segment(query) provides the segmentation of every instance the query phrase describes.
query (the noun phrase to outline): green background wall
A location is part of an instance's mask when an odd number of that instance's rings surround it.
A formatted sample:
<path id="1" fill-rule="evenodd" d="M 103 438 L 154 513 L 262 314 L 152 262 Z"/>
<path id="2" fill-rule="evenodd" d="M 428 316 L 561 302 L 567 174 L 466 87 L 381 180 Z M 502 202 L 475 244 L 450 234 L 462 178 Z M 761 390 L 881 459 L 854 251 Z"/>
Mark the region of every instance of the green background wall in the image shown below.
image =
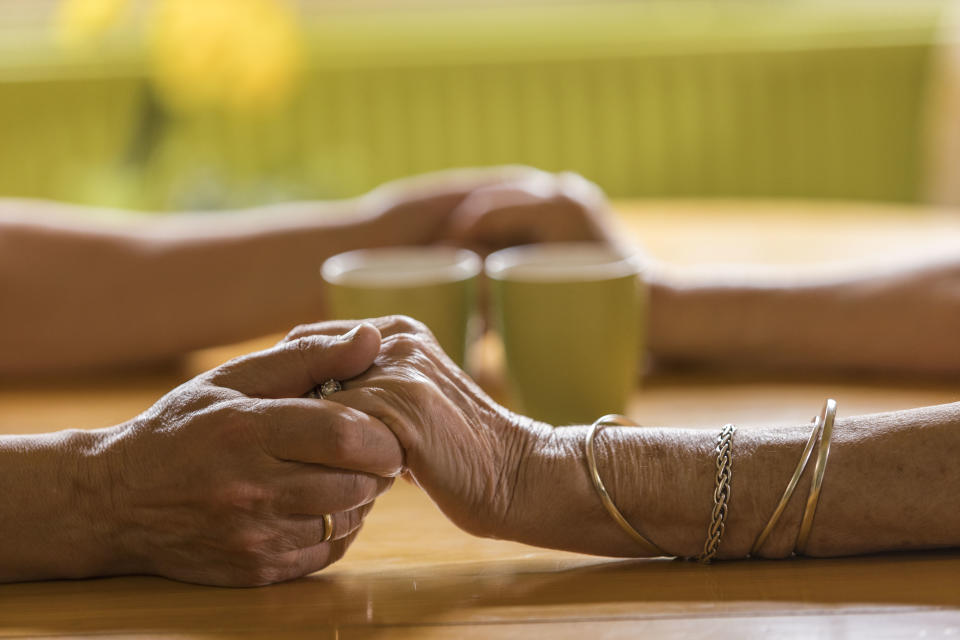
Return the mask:
<path id="1" fill-rule="evenodd" d="M 265 118 L 213 113 L 187 116 L 165 113 L 154 98 L 136 37 L 121 40 L 82 60 L 66 59 L 36 43 L 0 60 L 0 195 L 42 197 L 153 209 L 235 206 L 282 199 L 349 196 L 395 177 L 452 166 L 518 163 L 579 171 L 619 197 L 715 196 L 849 198 L 909 201 L 918 199 L 922 182 L 924 108 L 940 2 L 886 3 L 764 2 L 612 2 L 608 3 L 420 9 L 314 13 L 306 17 L 309 66 L 295 99 L 281 112 Z"/>

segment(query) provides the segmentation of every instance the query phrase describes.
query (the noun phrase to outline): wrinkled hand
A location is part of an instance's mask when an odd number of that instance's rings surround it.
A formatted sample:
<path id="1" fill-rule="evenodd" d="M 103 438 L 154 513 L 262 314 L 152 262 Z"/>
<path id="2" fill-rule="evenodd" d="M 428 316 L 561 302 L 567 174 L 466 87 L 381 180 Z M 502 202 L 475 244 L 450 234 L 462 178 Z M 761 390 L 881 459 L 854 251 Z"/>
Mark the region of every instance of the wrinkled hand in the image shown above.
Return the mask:
<path id="1" fill-rule="evenodd" d="M 415 480 L 455 524 L 475 535 L 501 537 L 511 526 L 519 467 L 528 449 L 535 445 L 539 432 L 546 427 L 509 411 L 492 400 L 449 359 L 422 323 L 403 316 L 393 316 L 367 321 L 379 329 L 383 337 L 380 354 L 367 372 L 345 383 L 343 391 L 330 396 L 330 400 L 377 418 L 391 429 L 405 449 L 407 468 Z M 333 321 L 298 327 L 286 339 L 291 340 L 313 335 L 335 334 L 355 326 L 357 321 Z"/>
<path id="2" fill-rule="evenodd" d="M 347 381 L 368 369 L 381 346 L 378 334 L 368 325 L 349 336 L 309 336 L 231 361 L 176 388 L 141 416 L 114 429 L 96 457 L 101 458 L 110 500 L 103 519 L 111 523 L 107 534 L 127 572 L 156 574 L 190 582 L 236 586 L 254 586 L 295 578 L 318 570 L 339 559 L 353 540 L 375 497 L 388 488 L 402 467 L 403 453 L 391 431 L 376 418 L 333 402 L 299 397 L 330 377 Z M 323 543 L 325 513 L 333 514 L 333 541 Z"/>

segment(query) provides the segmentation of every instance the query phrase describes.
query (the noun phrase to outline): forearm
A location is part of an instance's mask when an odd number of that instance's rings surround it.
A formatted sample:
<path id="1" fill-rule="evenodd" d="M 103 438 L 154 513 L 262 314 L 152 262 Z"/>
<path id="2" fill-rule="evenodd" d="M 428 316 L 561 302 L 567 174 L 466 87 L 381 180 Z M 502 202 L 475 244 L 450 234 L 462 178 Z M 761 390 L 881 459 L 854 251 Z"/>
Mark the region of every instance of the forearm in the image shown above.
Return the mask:
<path id="1" fill-rule="evenodd" d="M 25 374 L 134 363 L 172 357 L 194 348 L 233 341 L 287 328 L 296 322 L 319 316 L 324 308 L 317 268 L 326 255 L 373 242 L 361 224 L 289 225 L 265 231 L 248 222 L 244 228 L 216 232 L 193 229 L 184 233 L 187 222 L 170 220 L 164 223 L 137 225 L 122 229 L 12 224 L 4 228 L 0 274 L 5 310 L 0 322 L 0 374 Z M 228 217 L 218 221 L 225 229 L 233 223 Z"/>
<path id="2" fill-rule="evenodd" d="M 36 436 L 0 436 L 0 522 L 0 582 L 58 578 L 75 578 L 116 573 L 123 569 L 115 564 L 120 554 L 110 553 L 117 543 L 111 542 L 101 503 L 106 489 L 94 462 L 99 432 L 66 431 Z"/>
<path id="3" fill-rule="evenodd" d="M 900 269 L 880 265 L 856 275 L 799 282 L 755 277 L 745 273 L 735 278 L 698 279 L 663 276 L 651 285 L 648 347 L 655 361 L 661 364 L 683 364 L 750 369 L 801 370 L 838 370 L 917 374 L 955 374 L 960 372 L 960 334 L 956 330 L 960 314 L 960 259 L 950 256 L 923 258 Z"/>
<path id="4" fill-rule="evenodd" d="M 0 319 L 0 374 L 11 375 L 70 371 L 90 367 L 123 365 L 174 357 L 192 349 L 246 339 L 322 318 L 325 305 L 318 267 L 331 254 L 358 248 L 430 241 L 418 230 L 431 225 L 402 225 L 403 212 L 379 217 L 380 208 L 391 204 L 370 200 L 359 200 L 336 204 L 314 204 L 308 213 L 295 204 L 236 215 L 177 216 L 107 225 L 83 219 L 28 222 L 25 215 L 33 205 L 19 204 L 17 220 L 0 221 L 0 294 L 4 309 Z M 438 214 L 462 193 L 440 195 L 422 215 Z"/>
<path id="5" fill-rule="evenodd" d="M 956 496 L 960 494 L 960 471 L 953 462 L 960 451 L 960 403 L 900 412 L 838 419 L 808 550 L 809 555 L 833 556 L 899 549 L 919 549 L 960 545 L 960 515 L 956 508 Z M 671 554 L 694 557 L 702 551 L 713 507 L 717 431 L 641 428 L 605 428 L 597 438 L 598 467 L 617 505 L 640 532 Z M 641 556 L 637 546 L 607 515 L 588 477 L 583 452 L 586 427 L 555 429 L 527 467 L 527 473 L 539 475 L 539 481 L 520 482 L 520 486 L 553 485 L 563 497 L 563 503 L 518 499 L 530 511 L 509 537 L 538 545 L 613 556 Z M 719 557 L 744 558 L 777 504 L 811 432 L 812 424 L 788 428 L 738 430 L 733 438 L 731 498 Z M 811 461 L 771 537 L 760 551 L 764 557 L 786 557 L 794 548 L 813 468 Z"/>
<path id="6" fill-rule="evenodd" d="M 451 212 L 476 188 L 540 173 L 528 167 L 509 166 L 484 169 L 453 170 L 390 182 L 356 199 L 333 202 L 287 203 L 239 212 L 145 217 L 47 202 L 0 200 L 0 355 L 0 375 L 62 372 L 98 366 L 113 366 L 170 358 L 196 348 L 236 341 L 290 328 L 294 324 L 322 319 L 325 310 L 318 270 L 324 259 L 335 253 L 363 247 L 428 244 L 442 237 Z"/>

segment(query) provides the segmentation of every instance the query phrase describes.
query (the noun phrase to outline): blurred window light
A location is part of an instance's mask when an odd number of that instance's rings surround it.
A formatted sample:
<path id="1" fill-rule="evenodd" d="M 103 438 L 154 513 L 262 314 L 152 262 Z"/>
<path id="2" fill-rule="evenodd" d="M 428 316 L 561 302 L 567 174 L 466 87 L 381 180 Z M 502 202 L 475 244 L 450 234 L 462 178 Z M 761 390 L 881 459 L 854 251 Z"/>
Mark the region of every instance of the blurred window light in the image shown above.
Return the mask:
<path id="1" fill-rule="evenodd" d="M 346 197 L 398 176 L 452 166 L 515 163 L 580 171 L 617 197 L 813 197 L 909 201 L 923 198 L 926 109 L 938 20 L 949 0 L 595 0 L 32 0 L 0 0 L 0 190 L 0 194 L 49 197 L 154 208 L 236 205 L 287 197 Z"/>

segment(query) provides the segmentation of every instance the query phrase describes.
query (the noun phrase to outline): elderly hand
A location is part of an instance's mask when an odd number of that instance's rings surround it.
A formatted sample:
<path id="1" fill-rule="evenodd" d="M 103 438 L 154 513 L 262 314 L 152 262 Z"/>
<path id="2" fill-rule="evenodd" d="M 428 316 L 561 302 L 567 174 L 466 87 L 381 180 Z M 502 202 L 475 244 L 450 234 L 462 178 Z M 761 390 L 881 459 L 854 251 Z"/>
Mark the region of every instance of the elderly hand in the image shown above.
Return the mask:
<path id="1" fill-rule="evenodd" d="M 156 574 L 190 582 L 247 587 L 291 579 L 317 571 L 340 558 L 355 537 L 376 496 L 386 490 L 402 466 L 402 450 L 390 430 L 376 418 L 333 402 L 299 397 L 326 379 L 350 379 L 368 369 L 380 348 L 376 330 L 366 325 L 345 336 L 309 336 L 229 362 L 188 382 L 169 393 L 144 414 L 103 434 L 89 455 L 103 498 L 97 526 L 116 558 L 112 572 Z M 324 543 L 323 514 L 333 514 L 333 540 Z"/>
<path id="2" fill-rule="evenodd" d="M 449 359 L 423 324 L 401 315 L 367 321 L 378 327 L 383 336 L 381 351 L 374 364 L 367 372 L 345 383 L 344 390 L 331 396 L 331 400 L 374 417 L 386 424 L 398 438 L 406 453 L 406 465 L 415 480 L 455 524 L 472 534 L 505 538 L 516 524 L 516 498 L 517 476 L 525 454 L 549 428 L 509 411 L 492 400 Z M 350 321 L 335 321 L 297 327 L 288 337 L 289 341 L 319 334 L 336 334 L 357 324 Z"/>

